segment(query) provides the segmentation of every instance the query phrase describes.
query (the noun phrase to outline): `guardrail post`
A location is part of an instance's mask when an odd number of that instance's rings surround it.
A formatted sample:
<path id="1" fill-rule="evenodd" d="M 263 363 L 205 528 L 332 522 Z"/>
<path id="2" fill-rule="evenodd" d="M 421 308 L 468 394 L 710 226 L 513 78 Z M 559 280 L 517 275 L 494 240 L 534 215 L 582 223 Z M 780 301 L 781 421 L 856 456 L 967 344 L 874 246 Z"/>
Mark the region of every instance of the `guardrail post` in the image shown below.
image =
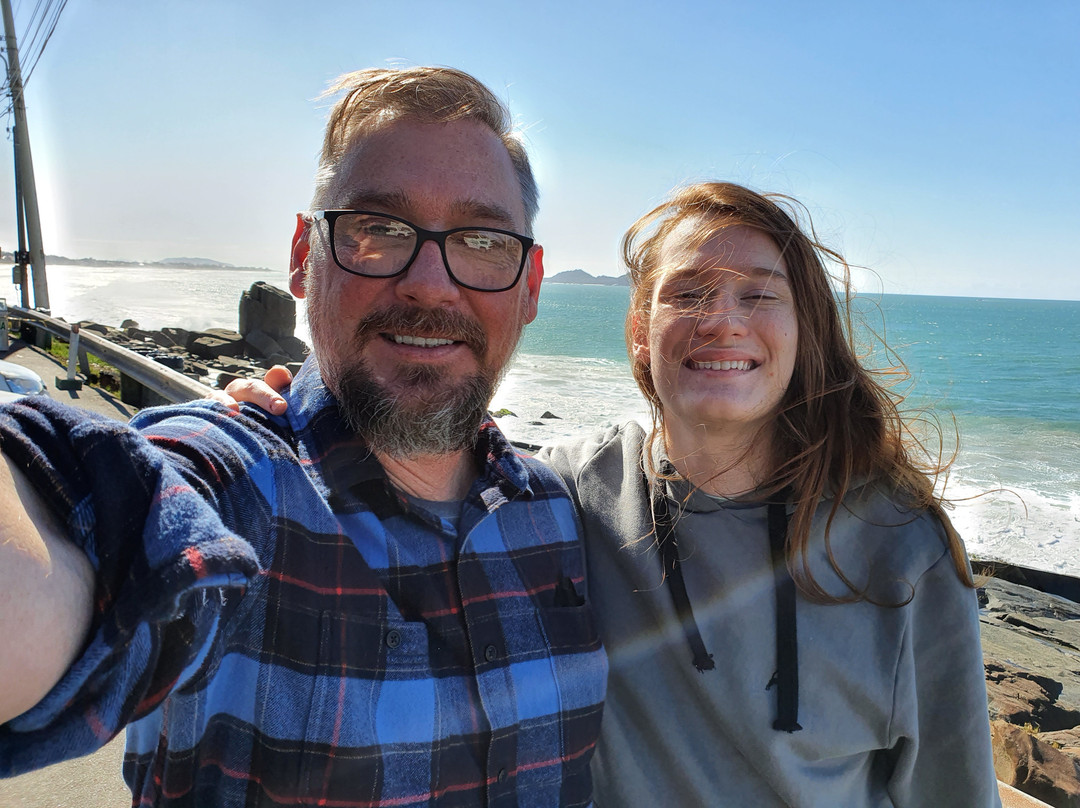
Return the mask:
<path id="1" fill-rule="evenodd" d="M 83 384 L 82 380 L 76 377 L 76 364 L 78 360 L 80 338 L 78 325 L 73 325 L 70 330 L 69 347 L 66 378 L 56 377 L 54 386 L 59 390 L 81 390 Z"/>
<path id="2" fill-rule="evenodd" d="M 36 324 L 32 324 L 29 335 L 29 340 L 24 335 L 23 341 L 47 351 L 51 350 L 52 336 L 48 330 Z"/>

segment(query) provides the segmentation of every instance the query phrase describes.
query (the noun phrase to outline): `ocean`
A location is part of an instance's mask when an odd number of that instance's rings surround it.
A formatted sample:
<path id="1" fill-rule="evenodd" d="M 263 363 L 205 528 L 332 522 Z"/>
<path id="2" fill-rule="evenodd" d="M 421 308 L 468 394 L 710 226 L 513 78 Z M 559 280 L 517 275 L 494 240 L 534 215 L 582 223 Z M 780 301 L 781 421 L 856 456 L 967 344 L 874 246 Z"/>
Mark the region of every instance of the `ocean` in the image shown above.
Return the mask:
<path id="1" fill-rule="evenodd" d="M 958 451 L 945 491 L 956 504 L 950 514 L 974 556 L 1080 576 L 1080 302 L 878 295 L 857 300 L 863 335 L 880 334 L 911 373 L 905 407 L 935 413 L 947 437 L 959 431 Z M 647 422 L 646 407 L 631 378 L 622 334 L 629 289 L 618 287 L 545 284 L 538 319 L 527 329 L 516 357 L 492 403 L 492 410 L 508 409 L 515 414 L 497 418 L 509 437 L 536 444 L 580 435 L 633 418 Z M 286 289 L 284 271 L 64 266 L 48 267 L 53 314 L 71 321 L 89 319 L 116 326 L 129 317 L 147 329 L 176 326 L 195 330 L 213 326 L 237 328 L 239 294 L 260 279 Z M 0 282 L 0 297 L 17 304 L 17 289 Z M 869 354 L 875 366 L 890 361 L 879 348 Z M 308 339 L 302 317 L 296 335 Z"/>

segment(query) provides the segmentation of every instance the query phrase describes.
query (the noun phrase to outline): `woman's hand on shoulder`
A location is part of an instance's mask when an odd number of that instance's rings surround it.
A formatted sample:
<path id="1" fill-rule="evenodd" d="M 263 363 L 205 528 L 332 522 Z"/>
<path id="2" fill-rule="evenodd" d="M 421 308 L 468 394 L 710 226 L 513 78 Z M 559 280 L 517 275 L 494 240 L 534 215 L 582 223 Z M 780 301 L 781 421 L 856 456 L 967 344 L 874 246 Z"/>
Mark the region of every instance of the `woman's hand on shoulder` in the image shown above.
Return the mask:
<path id="1" fill-rule="evenodd" d="M 291 384 L 293 374 L 282 365 L 276 365 L 268 369 L 262 380 L 254 379 L 235 379 L 229 383 L 223 391 L 211 391 L 206 397 L 219 403 L 237 412 L 240 402 L 248 402 L 273 415 L 281 415 L 287 410 L 287 402 L 279 393 Z"/>

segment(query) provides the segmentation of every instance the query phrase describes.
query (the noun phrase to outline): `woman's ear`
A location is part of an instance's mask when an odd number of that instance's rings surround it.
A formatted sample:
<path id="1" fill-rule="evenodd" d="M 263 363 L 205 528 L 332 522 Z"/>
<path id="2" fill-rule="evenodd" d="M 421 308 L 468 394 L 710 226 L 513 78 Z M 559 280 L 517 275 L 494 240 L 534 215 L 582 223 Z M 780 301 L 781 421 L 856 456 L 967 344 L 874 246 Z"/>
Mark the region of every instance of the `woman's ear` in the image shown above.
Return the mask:
<path id="1" fill-rule="evenodd" d="M 647 367 L 650 365 L 650 355 L 648 333 L 648 321 L 640 312 L 631 316 L 631 354 L 635 362 L 639 363 Z"/>

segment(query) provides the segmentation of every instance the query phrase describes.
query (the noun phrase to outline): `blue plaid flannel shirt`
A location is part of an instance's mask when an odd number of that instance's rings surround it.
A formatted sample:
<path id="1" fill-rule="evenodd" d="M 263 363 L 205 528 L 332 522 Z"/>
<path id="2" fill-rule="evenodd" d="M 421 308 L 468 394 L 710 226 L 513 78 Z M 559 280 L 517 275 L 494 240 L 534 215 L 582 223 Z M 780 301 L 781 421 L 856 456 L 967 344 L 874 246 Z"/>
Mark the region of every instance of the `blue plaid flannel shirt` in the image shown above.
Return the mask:
<path id="1" fill-rule="evenodd" d="M 11 775 L 94 750 L 128 726 L 124 773 L 136 805 L 519 806 L 588 806 L 592 795 L 588 766 L 599 730 L 607 667 L 585 594 L 577 518 L 562 485 L 543 465 L 517 456 L 491 421 L 482 426 L 476 451 L 483 471 L 462 506 L 459 528 L 395 492 L 377 461 L 344 425 L 311 360 L 291 385 L 287 417 L 272 417 L 248 407 L 238 416 L 208 402 L 146 410 L 128 427 L 45 401 L 28 401 L 0 409 L 0 441 L 61 518 L 97 572 L 92 634 L 82 655 L 42 703 L 0 728 L 0 775 Z"/>

